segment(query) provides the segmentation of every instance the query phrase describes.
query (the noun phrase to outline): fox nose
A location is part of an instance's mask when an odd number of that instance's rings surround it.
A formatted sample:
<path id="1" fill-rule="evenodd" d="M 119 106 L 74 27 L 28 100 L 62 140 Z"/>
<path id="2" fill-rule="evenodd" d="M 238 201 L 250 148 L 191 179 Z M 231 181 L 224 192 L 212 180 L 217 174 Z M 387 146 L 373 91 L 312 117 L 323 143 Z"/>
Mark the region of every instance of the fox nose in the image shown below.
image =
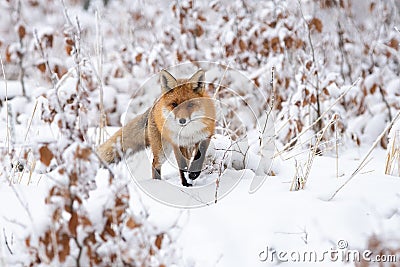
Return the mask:
<path id="1" fill-rule="evenodd" d="M 181 125 L 185 125 L 186 123 L 186 119 L 185 118 L 181 118 L 180 117 L 179 122 Z"/>

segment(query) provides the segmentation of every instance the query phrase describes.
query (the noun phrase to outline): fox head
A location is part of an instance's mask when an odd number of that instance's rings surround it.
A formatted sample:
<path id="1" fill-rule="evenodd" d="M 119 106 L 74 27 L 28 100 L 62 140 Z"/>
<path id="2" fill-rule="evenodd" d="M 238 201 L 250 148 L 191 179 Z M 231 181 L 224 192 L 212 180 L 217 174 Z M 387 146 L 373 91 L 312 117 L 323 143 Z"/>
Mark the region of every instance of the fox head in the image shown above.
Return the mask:
<path id="1" fill-rule="evenodd" d="M 203 136 L 210 136 L 214 132 L 215 122 L 215 108 L 213 99 L 209 97 L 205 89 L 205 71 L 200 69 L 188 79 L 177 79 L 165 70 L 161 71 L 160 76 L 162 95 L 154 105 L 154 109 L 155 121 L 157 126 L 163 137 L 168 139 L 174 143 L 184 146 L 196 143 L 206 137 Z"/>
<path id="2" fill-rule="evenodd" d="M 205 71 L 200 69 L 188 79 L 175 79 L 170 73 L 165 70 L 161 71 L 160 77 L 160 81 L 163 95 L 160 100 L 162 103 L 164 109 L 163 113 L 171 113 L 175 119 L 178 126 L 186 126 L 191 120 L 196 119 L 196 116 L 205 116 L 203 98 L 208 97 L 205 91 Z"/>

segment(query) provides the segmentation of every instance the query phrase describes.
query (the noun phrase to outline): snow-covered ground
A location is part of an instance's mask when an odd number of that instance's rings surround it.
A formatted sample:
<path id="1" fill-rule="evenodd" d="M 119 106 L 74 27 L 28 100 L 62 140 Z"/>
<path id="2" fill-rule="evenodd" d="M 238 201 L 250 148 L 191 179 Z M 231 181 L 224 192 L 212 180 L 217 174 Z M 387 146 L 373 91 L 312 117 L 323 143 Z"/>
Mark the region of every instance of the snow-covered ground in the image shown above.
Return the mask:
<path id="1" fill-rule="evenodd" d="M 346 263 L 341 253 L 347 250 L 363 252 L 372 233 L 386 239 L 398 240 L 400 236 L 398 229 L 400 222 L 399 210 L 400 204 L 400 178 L 383 174 L 386 151 L 377 148 L 372 155 L 372 159 L 354 179 L 332 200 L 328 201 L 334 192 L 351 174 L 367 151 L 367 148 L 353 148 L 340 153 L 339 164 L 341 176 L 336 178 L 336 159 L 332 157 L 316 157 L 308 182 L 304 190 L 294 192 L 289 190 L 292 182 L 294 171 L 294 162 L 277 160 L 274 166 L 276 176 L 269 176 L 261 188 L 253 194 L 249 194 L 249 189 L 254 173 L 250 171 L 243 171 L 242 178 L 234 190 L 214 204 L 194 209 L 181 209 L 160 203 L 142 192 L 133 181 L 129 186 L 132 197 L 132 206 L 137 205 L 137 201 L 142 202 L 149 215 L 148 221 L 160 230 L 175 229 L 167 234 L 178 245 L 185 266 L 274 266 L 280 262 L 280 266 L 325 266 L 352 266 L 352 261 Z M 11 251 L 13 248 L 13 240 L 18 239 L 26 226 L 33 222 L 38 227 L 47 217 L 43 207 L 46 190 L 46 177 L 37 177 L 41 181 L 34 181 L 31 186 L 16 185 L 0 189 L 2 240 L 7 240 Z M 103 176 L 99 174 L 97 181 L 99 192 L 108 188 Z M 313 258 L 299 263 L 298 255 L 317 255 L 317 264 Z M 329 256 L 332 251 L 338 251 L 338 260 L 330 260 Z M 1 249 L 3 257 L 8 254 L 5 244 L 1 241 Z M 119 168 L 127 168 L 122 162 Z M 341 244 L 346 244 L 346 249 L 341 248 Z M 94 202 L 101 201 L 101 195 Z M 28 204 L 26 208 L 22 203 Z"/>
<path id="2" fill-rule="evenodd" d="M 292 261 L 288 253 L 295 252 L 318 252 L 318 261 L 323 259 L 324 251 L 330 252 L 333 250 L 344 251 L 338 248 L 338 242 L 342 240 L 348 243 L 347 249 L 363 251 L 372 233 L 387 238 L 395 238 L 400 236 L 398 229 L 400 218 L 397 213 L 400 206 L 400 178 L 383 175 L 385 152 L 379 148 L 373 154 L 373 159 L 333 200 L 327 201 L 334 192 L 354 170 L 367 149 L 352 149 L 341 154 L 339 166 L 343 176 L 336 178 L 335 158 L 319 157 L 315 160 L 311 174 L 305 190 L 294 192 L 289 191 L 293 176 L 293 162 L 280 162 L 277 176 L 269 176 L 263 186 L 254 194 L 248 193 L 252 175 L 247 173 L 235 189 L 216 204 L 201 208 L 183 211 L 163 205 L 147 197 L 142 198 L 151 215 L 149 219 L 155 223 L 163 222 L 165 228 L 171 227 L 178 218 L 182 224 L 181 232 L 175 239 L 182 247 L 182 254 L 188 263 L 192 259 L 196 266 L 274 266 L 278 263 L 276 254 L 272 256 L 271 251 L 288 252 L 282 259 L 289 262 L 283 262 L 278 266 L 309 266 L 317 263 L 307 261 L 295 264 L 297 253 Z M 320 266 L 342 266 L 353 265 L 339 259 L 333 263 L 326 254 L 325 260 L 316 264 Z M 266 260 L 266 249 L 270 252 L 269 256 Z M 271 256 L 276 260 L 271 263 Z"/>

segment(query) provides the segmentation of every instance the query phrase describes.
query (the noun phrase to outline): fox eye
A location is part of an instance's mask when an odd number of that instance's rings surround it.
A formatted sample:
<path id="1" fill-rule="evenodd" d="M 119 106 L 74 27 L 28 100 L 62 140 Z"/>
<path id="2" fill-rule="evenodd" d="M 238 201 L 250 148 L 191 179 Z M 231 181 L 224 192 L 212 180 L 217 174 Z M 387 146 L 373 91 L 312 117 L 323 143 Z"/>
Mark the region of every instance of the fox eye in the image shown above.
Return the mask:
<path id="1" fill-rule="evenodd" d="M 175 102 L 174 102 L 170 104 L 172 105 L 171 106 L 174 108 L 178 106 L 179 105 Z"/>

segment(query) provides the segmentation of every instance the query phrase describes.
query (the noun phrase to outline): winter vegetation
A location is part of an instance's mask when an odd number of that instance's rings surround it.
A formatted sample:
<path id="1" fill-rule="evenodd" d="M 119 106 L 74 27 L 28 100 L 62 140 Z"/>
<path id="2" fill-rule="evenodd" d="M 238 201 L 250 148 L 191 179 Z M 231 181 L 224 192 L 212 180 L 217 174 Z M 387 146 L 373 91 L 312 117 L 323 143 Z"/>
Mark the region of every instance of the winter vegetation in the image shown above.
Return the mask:
<path id="1" fill-rule="evenodd" d="M 371 251 L 372 255 L 396 255 L 397 262 L 387 263 L 348 259 L 313 261 L 314 266 L 398 266 L 400 262 L 400 61 L 400 3 L 395 0 L 299 0 L 265 1 L 247 0 L 181 1 L 75 0 L 0 0 L 0 266 L 276 266 L 310 266 L 311 262 L 265 258 L 266 251 L 315 251 L 323 255 L 323 251 Z M 197 199 L 181 188 L 179 176 L 173 161 L 166 163 L 163 181 L 151 180 L 151 153 L 148 149 L 117 164 L 107 164 L 96 154 L 96 148 L 127 122 L 150 107 L 160 94 L 158 73 L 165 68 L 178 77 L 188 77 L 200 68 L 206 70 L 207 90 L 215 100 L 218 115 L 215 131 L 201 176 L 194 183 Z"/>

